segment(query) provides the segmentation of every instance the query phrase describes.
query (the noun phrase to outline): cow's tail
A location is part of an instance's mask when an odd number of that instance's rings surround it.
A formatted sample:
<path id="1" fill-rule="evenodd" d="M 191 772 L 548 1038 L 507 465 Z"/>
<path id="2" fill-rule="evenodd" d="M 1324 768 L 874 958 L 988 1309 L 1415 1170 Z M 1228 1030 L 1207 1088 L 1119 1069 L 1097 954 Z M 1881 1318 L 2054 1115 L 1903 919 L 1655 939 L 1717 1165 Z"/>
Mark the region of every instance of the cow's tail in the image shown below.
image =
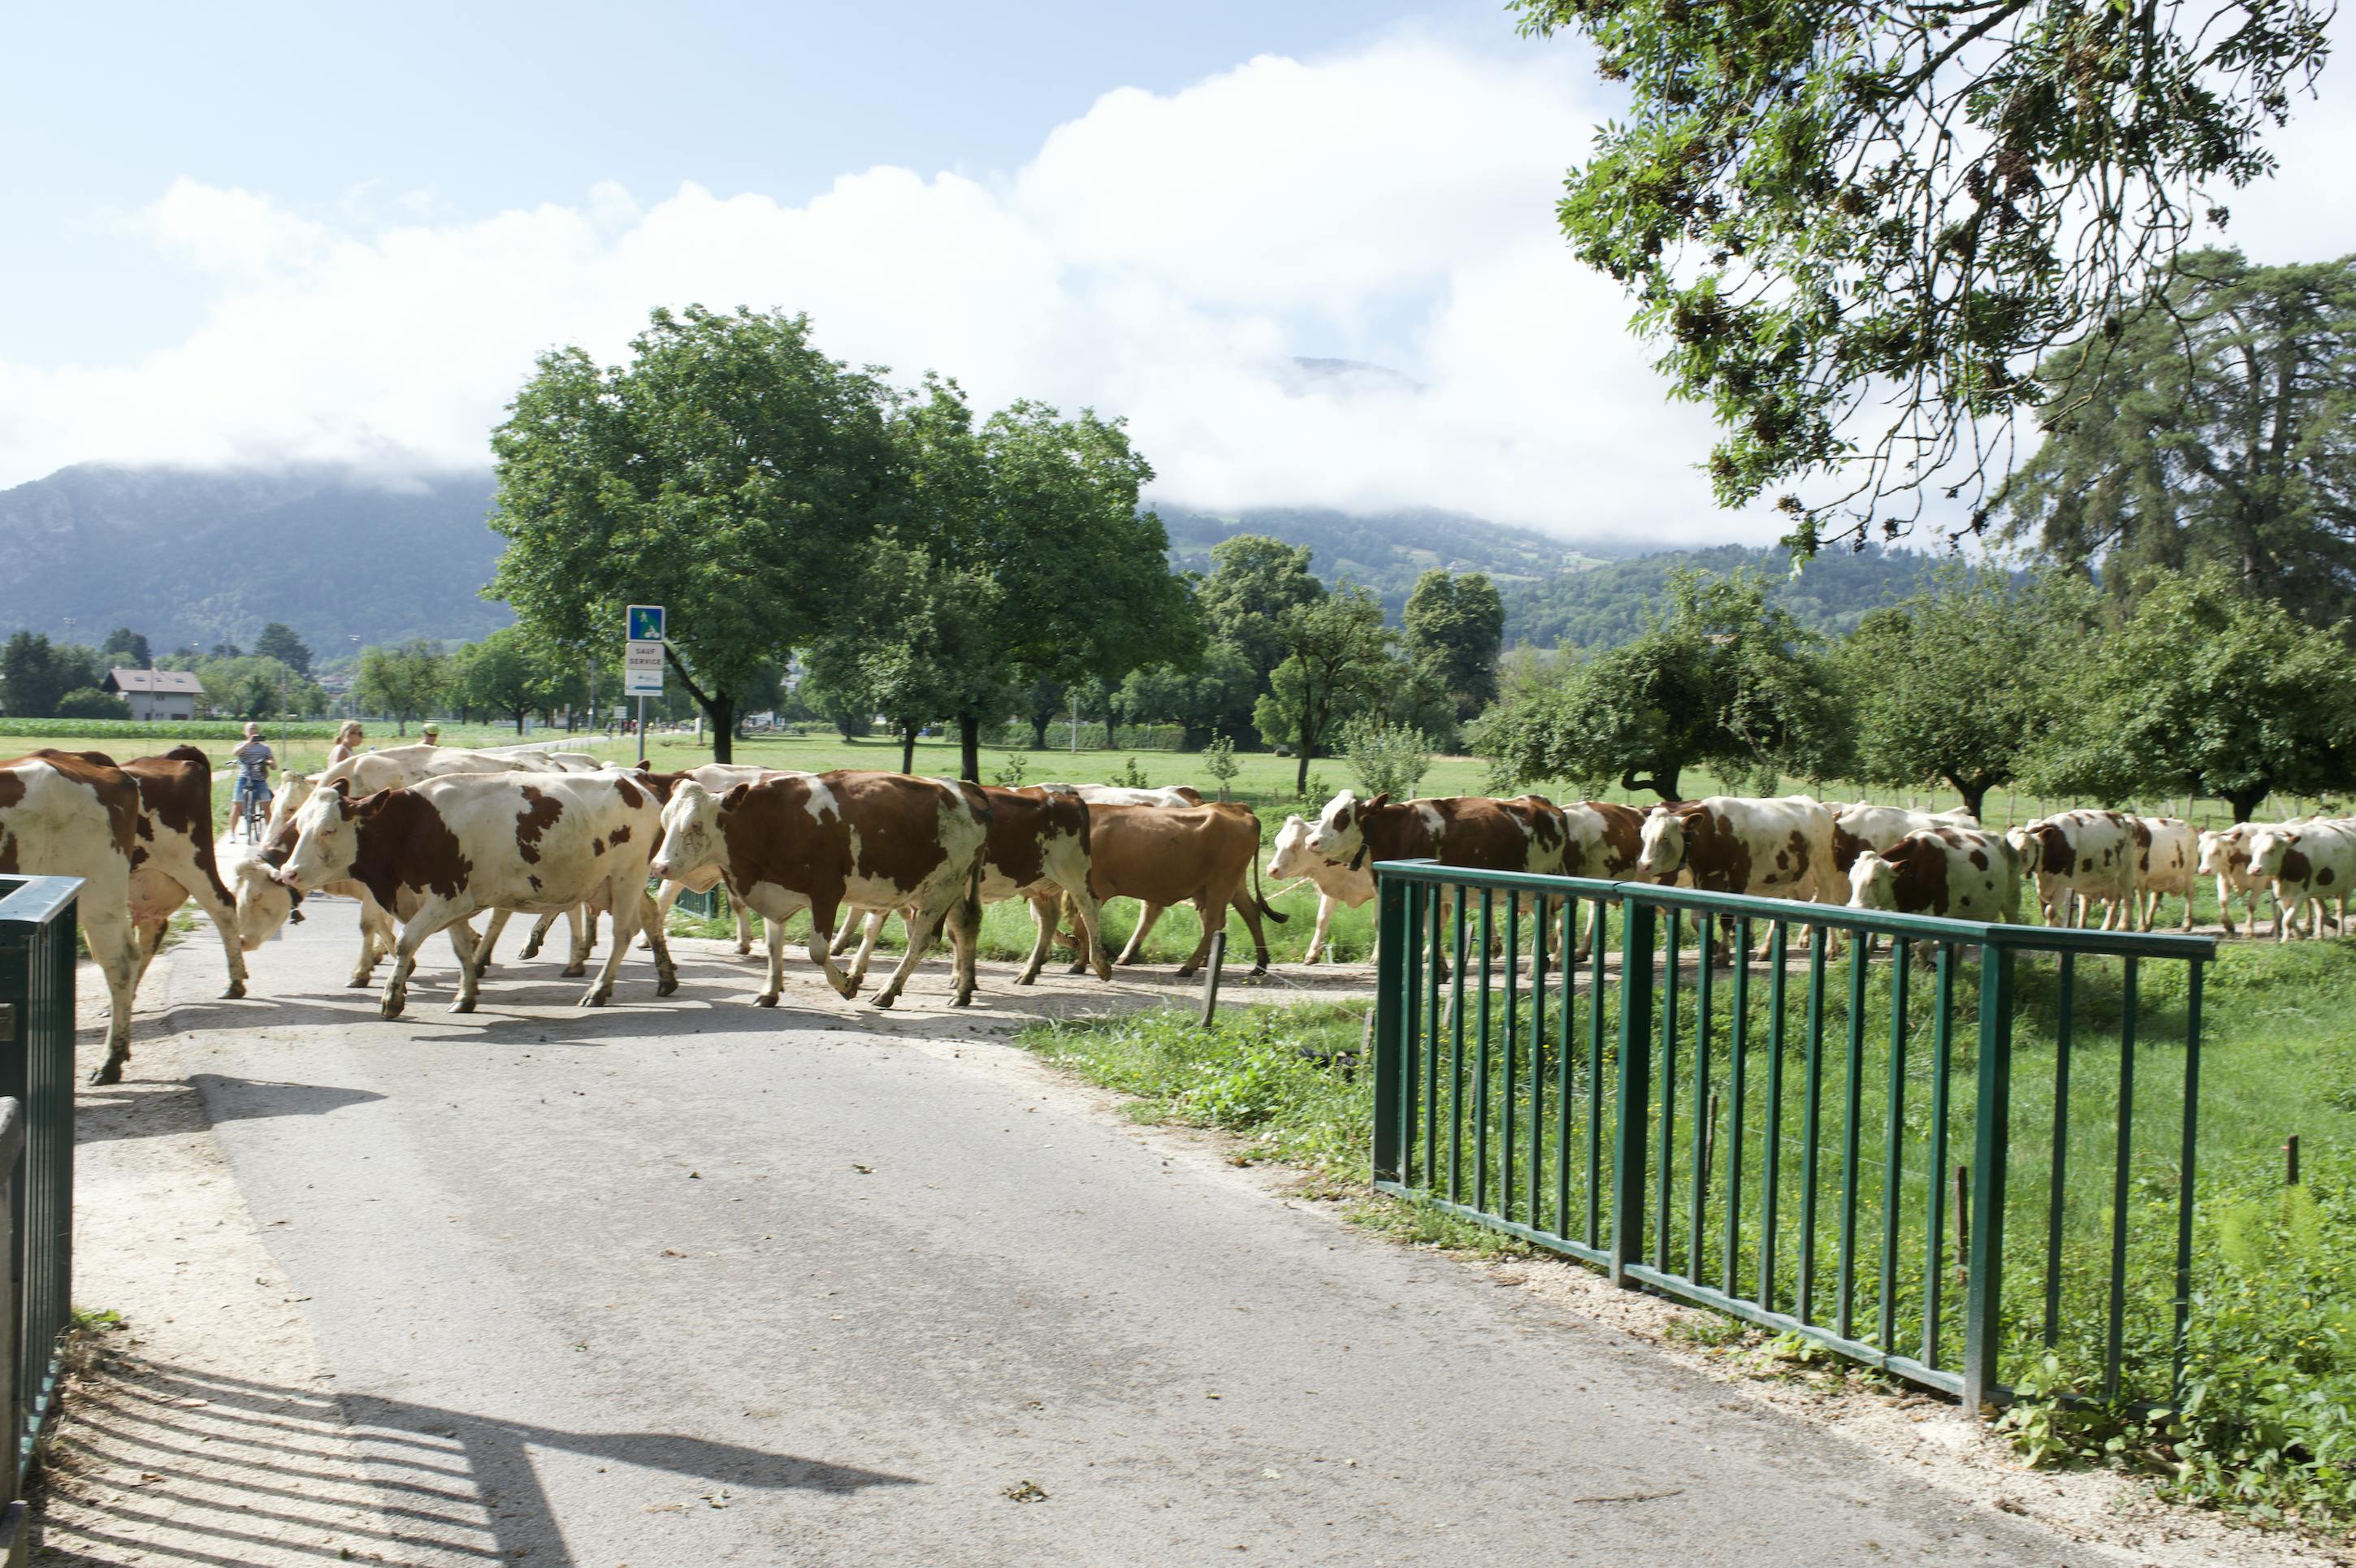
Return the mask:
<path id="1" fill-rule="evenodd" d="M 1251 865 L 1254 902 L 1261 915 L 1266 918 L 1279 924 L 1287 923 L 1287 916 L 1276 910 L 1265 898 L 1261 885 L 1259 858 L 1256 842 Z"/>
<path id="2" fill-rule="evenodd" d="M 982 914 L 981 891 L 987 867 L 987 847 L 978 853 L 970 868 L 960 898 L 958 913 L 961 924 L 968 929 L 978 933 Z"/>

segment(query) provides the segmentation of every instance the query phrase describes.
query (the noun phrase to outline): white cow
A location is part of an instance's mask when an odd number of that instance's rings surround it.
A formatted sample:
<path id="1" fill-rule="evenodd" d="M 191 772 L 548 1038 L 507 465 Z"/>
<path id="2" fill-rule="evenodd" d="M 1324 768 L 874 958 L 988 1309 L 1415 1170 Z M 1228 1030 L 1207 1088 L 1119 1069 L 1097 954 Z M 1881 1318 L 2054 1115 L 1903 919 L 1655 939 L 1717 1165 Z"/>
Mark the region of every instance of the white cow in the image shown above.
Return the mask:
<path id="1" fill-rule="evenodd" d="M 2019 857 L 2004 838 L 1975 829 L 1950 826 L 1906 834 L 1886 851 L 1860 849 L 1849 870 L 1850 908 L 1937 916 L 1991 923 L 2012 922 L 2019 886 Z"/>
<path id="2" fill-rule="evenodd" d="M 61 752 L 0 763 L 0 875 L 70 876 L 82 879 L 76 912 L 80 933 L 107 985 L 111 1006 L 106 1058 L 91 1080 L 102 1085 L 118 1081 L 130 1054 L 130 1033 L 139 961 L 130 907 L 133 863 L 140 816 L 138 789 L 123 771 Z"/>
<path id="3" fill-rule="evenodd" d="M 2270 881 L 2282 910 L 2276 923 L 2277 940 L 2286 940 L 2311 902 L 2308 935 L 2321 937 L 2326 902 L 2343 897 L 2356 875 L 2356 823 L 2321 819 L 2262 828 L 2249 838 L 2250 872 Z"/>
<path id="4" fill-rule="evenodd" d="M 2190 932 L 2193 925 L 2192 897 L 2201 874 L 2200 833 L 2189 822 L 2165 817 L 2131 818 L 2140 855 L 2137 865 L 2139 927 L 2146 932 L 2153 929 L 2162 896 L 2175 896 L 2184 902 L 2182 930 Z"/>
<path id="5" fill-rule="evenodd" d="M 1303 815 L 1289 815 L 1276 836 L 1265 875 L 1272 882 L 1305 877 L 1317 888 L 1319 899 L 1312 938 L 1301 961 L 1312 965 L 1327 956 L 1330 925 L 1335 908 L 1359 908 L 1374 897 L 1376 890 L 1374 873 L 1364 865 L 1354 868 L 1312 853 L 1307 846 L 1312 824 Z"/>
<path id="6" fill-rule="evenodd" d="M 2127 929 L 2133 920 L 2140 853 L 2133 820 L 2117 811 L 2081 809 L 2039 819 L 2009 831 L 2006 840 L 2020 857 L 2023 871 L 2035 875 L 2040 910 L 2046 924 L 2083 926 L 2094 902 L 2101 900 L 2105 906 L 2102 929 Z"/>
<path id="7" fill-rule="evenodd" d="M 380 1008 L 387 1019 L 401 1015 L 418 949 L 427 938 L 482 910 L 492 914 L 480 946 L 464 955 L 455 1012 L 473 1010 L 485 959 L 509 915 L 590 906 L 612 912 L 616 934 L 602 972 L 582 1004 L 601 1005 L 609 998 L 622 958 L 654 906 L 646 890 L 648 862 L 660 834 L 660 810 L 654 792 L 625 773 L 592 774 L 451 774 L 353 800 L 347 785 L 317 790 L 295 817 L 296 840 L 278 875 L 296 892 L 338 881 L 357 881 L 401 921 L 395 964 Z M 676 973 L 658 926 L 654 950 L 660 996 L 677 990 Z"/>
<path id="8" fill-rule="evenodd" d="M 2222 830 L 2204 831 L 2199 836 L 2198 874 L 2214 878 L 2222 928 L 2227 936 L 2236 934 L 2232 903 L 2238 897 L 2247 906 L 2250 932 L 2254 936 L 2262 901 L 2274 896 L 2271 882 L 2250 870 L 2249 840 L 2268 825 L 2244 822 Z M 2279 920 L 2281 912 L 2277 904 L 2275 918 Z"/>

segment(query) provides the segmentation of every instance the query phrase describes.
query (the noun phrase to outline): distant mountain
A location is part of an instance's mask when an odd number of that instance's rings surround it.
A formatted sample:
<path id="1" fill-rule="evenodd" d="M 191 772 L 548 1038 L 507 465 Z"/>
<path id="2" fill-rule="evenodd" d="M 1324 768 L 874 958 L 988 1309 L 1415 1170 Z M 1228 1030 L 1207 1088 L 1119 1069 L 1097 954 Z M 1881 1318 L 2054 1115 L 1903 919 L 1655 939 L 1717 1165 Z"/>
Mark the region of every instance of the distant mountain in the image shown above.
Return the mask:
<path id="1" fill-rule="evenodd" d="M 1308 509 L 1258 509 L 1223 515 L 1156 506 L 1170 536 L 1172 562 L 1180 568 L 1209 573 L 1214 545 L 1237 534 L 1265 534 L 1312 548 L 1312 571 L 1330 585 L 1347 577 L 1376 591 L 1395 618 L 1421 572 L 1435 567 L 1487 573 L 1503 590 L 1595 566 L 1601 559 L 1542 533 L 1453 513 L 1419 510 L 1365 515 Z"/>
<path id="2" fill-rule="evenodd" d="M 505 607 L 477 598 L 504 542 L 483 526 L 492 486 L 487 475 L 439 478 L 392 489 L 337 469 L 205 471 L 86 465 L 0 492 L 0 633 L 21 626 L 59 636 L 94 644 L 119 624 L 145 633 L 159 653 L 185 643 L 251 642 L 269 620 L 292 625 L 322 660 L 348 653 L 353 636 L 369 644 L 410 637 L 475 638 L 513 620 Z"/>
<path id="3" fill-rule="evenodd" d="M 1913 594 L 1951 556 L 1870 546 L 1860 552 L 1832 548 L 1808 562 L 1798 577 L 1792 576 L 1790 553 L 1780 547 L 1750 548 L 1730 545 L 1657 553 L 1601 564 L 1587 570 L 1514 585 L 1504 591 L 1506 646 L 1603 648 L 1626 641 L 1644 630 L 1647 611 L 1665 608 L 1667 578 L 1678 569 L 1696 569 L 1723 575 L 1746 567 L 1762 574 L 1772 583 L 1770 597 L 1810 628 L 1837 635 L 1852 629 L 1868 611 Z"/>

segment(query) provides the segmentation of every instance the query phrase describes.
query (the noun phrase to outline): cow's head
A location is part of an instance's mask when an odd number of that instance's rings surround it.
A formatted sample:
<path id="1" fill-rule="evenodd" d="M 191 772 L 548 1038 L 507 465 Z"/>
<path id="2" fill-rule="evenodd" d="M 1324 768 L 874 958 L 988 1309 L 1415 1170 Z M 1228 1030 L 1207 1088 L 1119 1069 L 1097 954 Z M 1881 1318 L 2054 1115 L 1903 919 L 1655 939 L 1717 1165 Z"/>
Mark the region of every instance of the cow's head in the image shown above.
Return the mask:
<path id="1" fill-rule="evenodd" d="M 2266 828 L 2256 832 L 2248 839 L 2249 872 L 2256 876 L 2271 879 L 2282 876 L 2286 858 L 2297 843 L 2296 833 L 2285 828 Z"/>
<path id="2" fill-rule="evenodd" d="M 275 879 L 295 893 L 348 877 L 358 854 L 359 810 L 350 799 L 348 782 L 340 779 L 329 788 L 315 790 L 293 819 L 294 841 Z"/>
<path id="3" fill-rule="evenodd" d="M 284 926 L 296 905 L 296 895 L 275 879 L 278 867 L 263 855 L 248 855 L 234 862 L 228 879 L 233 884 L 236 924 L 241 948 L 248 952 L 257 950 Z"/>
<path id="4" fill-rule="evenodd" d="M 1856 909 L 1890 911 L 1896 908 L 1896 866 L 1871 848 L 1861 852 L 1851 865 L 1849 875 L 1851 892 L 1847 906 Z"/>
<path id="5" fill-rule="evenodd" d="M 1387 794 L 1378 795 L 1371 800 L 1361 802 L 1353 790 L 1344 789 L 1330 800 L 1308 831 L 1304 843 L 1308 853 L 1331 863 L 1355 870 L 1361 869 L 1367 853 L 1364 831 L 1365 813 L 1387 804 Z"/>
<path id="6" fill-rule="evenodd" d="M 1297 813 L 1287 817 L 1274 838 L 1272 854 L 1264 873 L 1271 881 L 1309 875 L 1319 861 L 1307 848 L 1311 827 L 1307 819 Z"/>
<path id="7" fill-rule="evenodd" d="M 2012 827 L 2006 834 L 2005 843 L 2014 853 L 2024 875 L 2036 873 L 2041 862 L 2041 844 L 2031 830 L 2035 824 Z"/>
<path id="8" fill-rule="evenodd" d="M 2229 876 L 2246 869 L 2247 856 L 2242 834 L 2234 830 L 2222 831 L 2203 831 L 2199 834 L 2197 873 L 2205 876 Z"/>
<path id="9" fill-rule="evenodd" d="M 726 844 L 722 827 L 723 815 L 739 806 L 752 786 L 739 783 L 717 797 L 694 779 L 680 776 L 662 811 L 663 836 L 648 869 L 658 877 L 679 882 L 709 865 L 726 866 Z"/>
<path id="10" fill-rule="evenodd" d="M 1682 815 L 1665 804 L 1652 808 L 1641 827 L 1640 850 L 1634 868 L 1641 876 L 1658 878 L 1671 877 L 1684 868 L 1688 852 L 1687 831 Z"/>

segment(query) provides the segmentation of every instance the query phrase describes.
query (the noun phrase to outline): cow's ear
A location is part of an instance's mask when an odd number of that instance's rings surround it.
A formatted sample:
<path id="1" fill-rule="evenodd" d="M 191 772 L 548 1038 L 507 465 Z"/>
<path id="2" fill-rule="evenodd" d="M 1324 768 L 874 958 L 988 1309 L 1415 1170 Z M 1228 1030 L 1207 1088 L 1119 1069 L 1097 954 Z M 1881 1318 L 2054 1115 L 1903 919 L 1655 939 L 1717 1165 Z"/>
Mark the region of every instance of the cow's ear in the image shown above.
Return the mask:
<path id="1" fill-rule="evenodd" d="M 347 799 L 350 797 L 350 784 L 348 777 L 336 779 L 330 787 L 334 791 Z"/>
<path id="2" fill-rule="evenodd" d="M 637 760 L 635 769 L 639 774 L 649 774 L 654 771 L 650 758 L 641 758 Z"/>
<path id="3" fill-rule="evenodd" d="M 1388 803 L 1389 800 L 1389 793 L 1386 791 L 1379 794 L 1365 803 L 1365 807 L 1368 811 L 1378 809 Z"/>
<path id="4" fill-rule="evenodd" d="M 720 799 L 721 809 L 732 811 L 740 808 L 749 794 L 751 787 L 750 783 L 738 783 L 725 791 Z"/>

